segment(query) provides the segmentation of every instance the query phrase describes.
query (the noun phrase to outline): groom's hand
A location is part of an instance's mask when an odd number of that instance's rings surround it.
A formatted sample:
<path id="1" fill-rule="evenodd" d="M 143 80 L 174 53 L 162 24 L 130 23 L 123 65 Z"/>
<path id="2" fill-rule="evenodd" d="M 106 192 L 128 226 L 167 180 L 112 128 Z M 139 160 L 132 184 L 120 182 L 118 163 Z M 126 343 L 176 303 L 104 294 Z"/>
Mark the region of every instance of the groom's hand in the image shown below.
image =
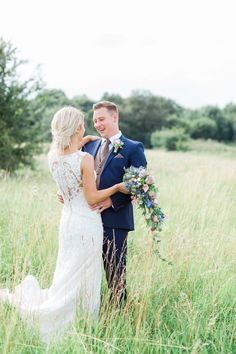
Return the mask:
<path id="1" fill-rule="evenodd" d="M 92 210 L 96 210 L 100 213 L 101 213 L 105 210 L 111 207 L 112 206 L 112 202 L 111 198 L 107 198 L 107 199 L 99 203 L 92 205 L 90 205 L 90 209 Z"/>

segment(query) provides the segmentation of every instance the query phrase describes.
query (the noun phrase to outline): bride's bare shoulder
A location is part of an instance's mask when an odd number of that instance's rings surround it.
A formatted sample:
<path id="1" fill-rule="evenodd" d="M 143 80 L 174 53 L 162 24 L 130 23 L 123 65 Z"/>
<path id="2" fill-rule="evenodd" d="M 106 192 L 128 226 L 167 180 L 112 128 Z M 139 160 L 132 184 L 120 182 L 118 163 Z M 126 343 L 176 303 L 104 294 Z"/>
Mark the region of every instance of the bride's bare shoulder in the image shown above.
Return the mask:
<path id="1" fill-rule="evenodd" d="M 82 158 L 81 165 L 82 169 L 85 168 L 90 168 L 94 169 L 94 160 L 93 156 L 88 153 L 84 152 L 83 151 L 84 156 L 83 154 L 83 160 Z"/>

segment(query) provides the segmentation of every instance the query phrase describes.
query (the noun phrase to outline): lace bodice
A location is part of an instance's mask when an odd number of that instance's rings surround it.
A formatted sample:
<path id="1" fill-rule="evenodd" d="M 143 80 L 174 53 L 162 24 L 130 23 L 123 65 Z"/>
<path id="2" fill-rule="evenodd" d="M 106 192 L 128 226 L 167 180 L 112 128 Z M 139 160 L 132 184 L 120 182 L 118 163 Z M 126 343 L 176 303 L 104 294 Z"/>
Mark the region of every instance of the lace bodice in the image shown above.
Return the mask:
<path id="1" fill-rule="evenodd" d="M 83 190 L 81 170 L 81 162 L 83 158 L 87 153 L 81 151 L 77 151 L 73 153 L 66 155 L 60 155 L 52 151 L 48 155 L 49 168 L 52 174 L 53 178 L 57 184 L 63 196 L 65 203 L 71 203 L 74 199 L 78 199 L 79 196 L 83 197 Z"/>

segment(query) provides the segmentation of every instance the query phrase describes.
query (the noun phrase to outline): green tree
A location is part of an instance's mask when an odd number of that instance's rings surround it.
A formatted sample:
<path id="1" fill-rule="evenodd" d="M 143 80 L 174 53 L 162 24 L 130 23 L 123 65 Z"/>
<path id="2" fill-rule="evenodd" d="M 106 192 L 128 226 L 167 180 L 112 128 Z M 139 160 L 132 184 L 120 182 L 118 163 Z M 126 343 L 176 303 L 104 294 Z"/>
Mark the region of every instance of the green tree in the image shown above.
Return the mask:
<path id="1" fill-rule="evenodd" d="M 189 119 L 183 118 L 177 115 L 178 114 L 174 114 L 167 117 L 165 125 L 166 125 L 166 127 L 170 129 L 175 128 L 180 128 L 184 130 L 187 134 L 189 134 L 191 129 L 191 122 Z"/>
<path id="2" fill-rule="evenodd" d="M 165 126 L 167 117 L 173 114 L 179 114 L 181 110 L 181 107 L 177 105 L 174 101 L 157 96 L 152 95 L 149 91 L 134 91 L 130 97 L 126 99 L 125 108 L 125 119 L 127 126 L 127 130 L 126 134 L 133 139 L 138 140 L 143 142 L 147 148 L 151 147 L 150 139 L 152 132 Z"/>
<path id="3" fill-rule="evenodd" d="M 216 122 L 217 128 L 216 139 L 219 141 L 225 141 L 225 142 L 234 140 L 233 139 L 233 127 L 231 121 L 225 116 L 223 111 L 219 108 L 215 106 L 207 106 L 202 108 L 200 112 L 203 117 L 207 117 L 211 119 Z"/>
<path id="4" fill-rule="evenodd" d="M 33 156 L 39 149 L 38 140 L 38 133 L 40 129 L 40 124 L 35 120 L 29 107 L 30 99 L 40 88 L 41 83 L 40 79 L 31 79 L 21 83 L 17 73 L 18 67 L 24 63 L 17 59 L 17 50 L 9 43 L 0 38 L 0 130 L 1 134 L 0 145 L 0 169 L 6 170 L 12 172 L 23 165 L 33 165 Z"/>
<path id="5" fill-rule="evenodd" d="M 233 130 L 233 140 L 236 141 L 236 104 L 230 103 L 226 105 L 223 111 L 224 113 L 224 114 L 230 122 L 232 126 Z"/>
<path id="6" fill-rule="evenodd" d="M 93 124 L 93 111 L 92 106 L 93 108 L 94 101 L 89 98 L 85 95 L 81 95 L 73 97 L 72 101 L 72 105 L 85 113 L 85 121 L 86 133 L 84 134 L 95 134 L 95 132 Z"/>
<path id="7" fill-rule="evenodd" d="M 101 100 L 104 100 L 113 102 L 118 105 L 119 108 L 123 107 L 125 103 L 125 100 L 121 95 L 117 94 L 110 94 L 107 92 L 105 92 L 102 97 Z"/>
<path id="8" fill-rule="evenodd" d="M 35 98 L 31 100 L 29 108 L 33 116 L 35 121 L 40 122 L 41 127 L 40 132 L 40 140 L 44 142 L 51 142 L 51 121 L 55 112 L 64 106 L 72 104 L 71 100 L 69 100 L 63 91 L 55 89 L 50 90 L 44 90 L 39 93 Z"/>

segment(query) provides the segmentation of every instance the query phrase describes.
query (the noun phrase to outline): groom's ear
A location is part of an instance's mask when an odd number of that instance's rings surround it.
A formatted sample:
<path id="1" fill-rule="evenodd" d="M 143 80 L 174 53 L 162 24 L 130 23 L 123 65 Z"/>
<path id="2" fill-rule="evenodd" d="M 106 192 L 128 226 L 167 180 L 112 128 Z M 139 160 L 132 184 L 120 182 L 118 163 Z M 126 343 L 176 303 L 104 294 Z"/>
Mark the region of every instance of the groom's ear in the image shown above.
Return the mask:
<path id="1" fill-rule="evenodd" d="M 117 112 L 113 112 L 113 116 L 114 122 L 118 122 L 119 118 L 118 113 Z"/>

